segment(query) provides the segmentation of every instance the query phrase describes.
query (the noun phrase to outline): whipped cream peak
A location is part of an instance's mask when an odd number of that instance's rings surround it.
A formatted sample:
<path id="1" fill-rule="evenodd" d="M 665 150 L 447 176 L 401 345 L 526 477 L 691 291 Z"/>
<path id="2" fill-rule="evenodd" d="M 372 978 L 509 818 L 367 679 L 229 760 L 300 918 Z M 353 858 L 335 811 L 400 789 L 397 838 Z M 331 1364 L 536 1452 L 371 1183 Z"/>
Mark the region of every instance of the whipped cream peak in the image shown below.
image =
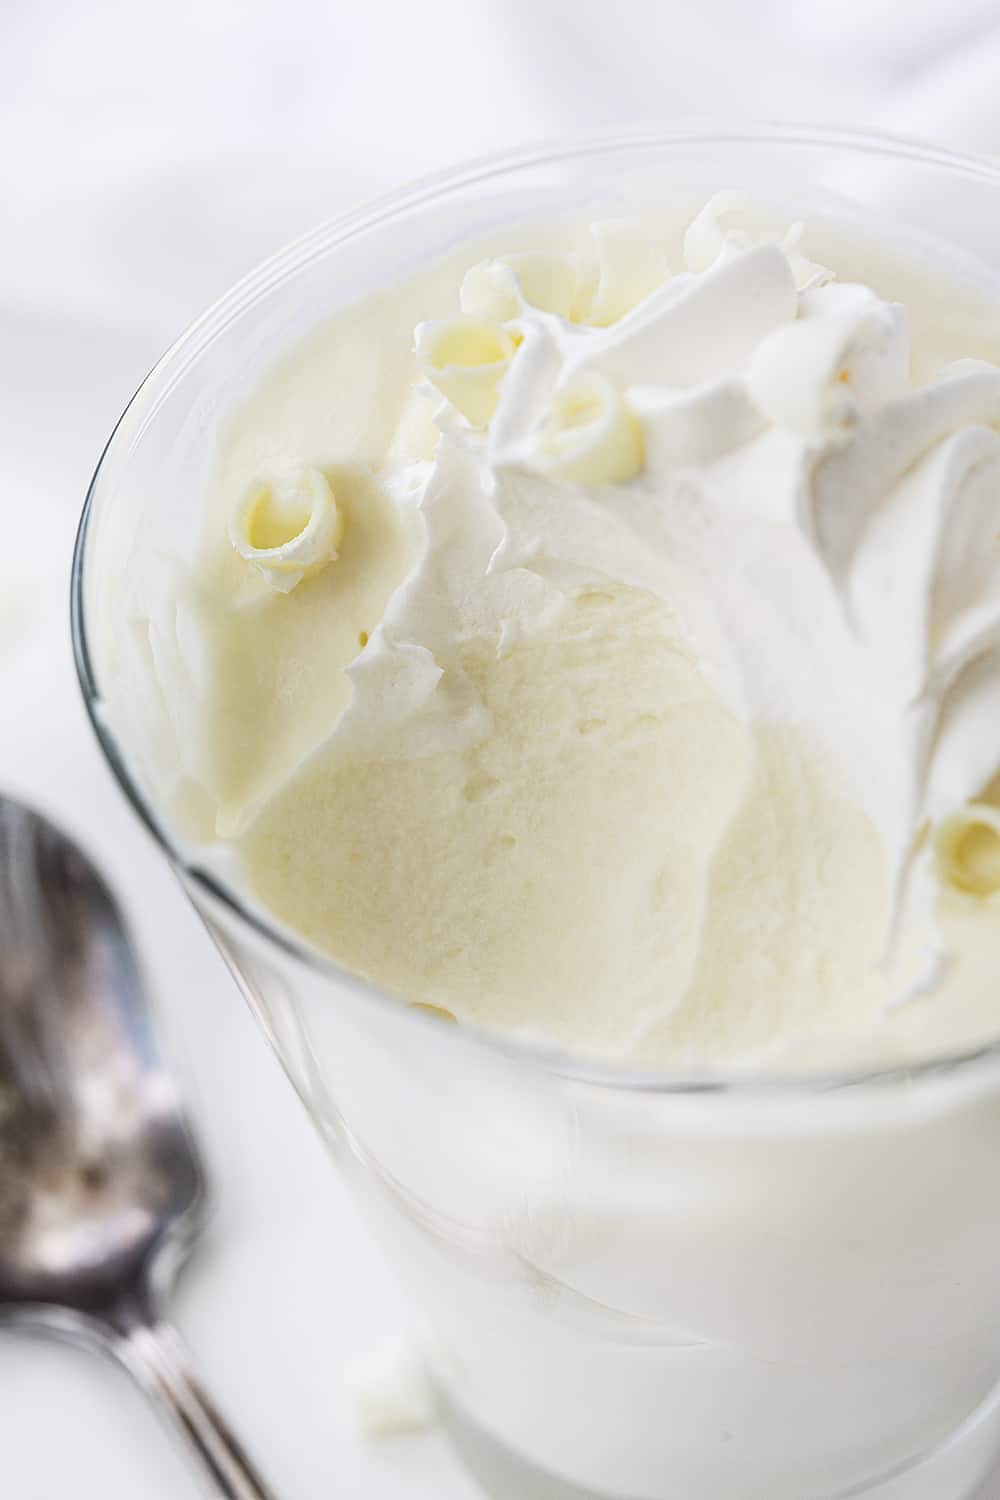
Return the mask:
<path id="1" fill-rule="evenodd" d="M 759 411 L 772 422 L 805 438 L 819 442 L 857 424 L 861 415 L 906 392 L 909 372 L 909 347 L 905 308 L 887 304 L 866 287 L 828 284 L 802 295 L 797 320 L 775 331 L 758 345 L 747 368 L 747 391 Z"/>
<path id="2" fill-rule="evenodd" d="M 650 294 L 641 304 L 608 329 L 576 344 L 568 362 L 569 366 L 595 368 L 620 384 L 688 388 L 722 380 L 740 372 L 764 336 L 797 317 L 797 292 L 788 259 L 776 245 L 763 245 L 718 263 L 702 274 L 679 274 Z"/>
<path id="3" fill-rule="evenodd" d="M 963 361 L 940 371 L 937 378 L 922 387 L 911 389 L 871 414 L 846 444 L 837 445 L 818 455 L 812 478 L 816 540 L 832 568 L 839 573 L 845 570 L 880 508 L 880 498 L 896 488 L 910 468 L 961 428 L 975 426 L 995 427 L 1000 421 L 1000 368 L 978 361 Z"/>

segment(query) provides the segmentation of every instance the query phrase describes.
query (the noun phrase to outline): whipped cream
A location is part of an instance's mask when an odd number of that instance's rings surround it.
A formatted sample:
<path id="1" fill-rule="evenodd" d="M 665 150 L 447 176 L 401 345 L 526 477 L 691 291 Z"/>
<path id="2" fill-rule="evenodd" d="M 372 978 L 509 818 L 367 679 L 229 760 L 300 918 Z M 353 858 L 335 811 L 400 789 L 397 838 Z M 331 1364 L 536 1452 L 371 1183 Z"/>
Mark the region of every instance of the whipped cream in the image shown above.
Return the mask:
<path id="1" fill-rule="evenodd" d="M 460 301 L 480 314 L 417 328 L 417 361 L 449 404 L 438 413 L 445 440 L 423 483 L 422 500 L 447 481 L 459 450 L 469 463 L 464 480 L 505 523 L 488 574 L 527 570 L 541 557 L 548 575 L 583 568 L 654 593 L 679 613 L 688 638 L 702 643 L 701 663 L 739 716 L 800 722 L 837 761 L 837 772 L 881 831 L 897 887 L 913 859 L 930 876 L 934 862 L 917 848 L 924 827 L 952 818 L 984 787 L 1000 763 L 1000 652 L 1000 558 L 996 496 L 1000 490 L 1000 369 L 979 360 L 956 360 L 913 389 L 906 309 L 861 285 L 843 284 L 799 252 L 800 224 L 775 241 L 723 228 L 722 217 L 748 205 L 741 194 L 721 194 L 693 221 L 684 240 L 689 269 L 673 276 L 634 226 L 598 232 L 598 291 L 580 302 L 586 276 L 574 259 L 513 257 L 475 266 L 465 276 Z M 762 572 L 747 588 L 740 578 L 775 524 L 782 529 L 788 559 L 754 557 Z M 441 372 L 431 347 L 465 337 L 467 361 Z M 489 400 L 471 410 L 462 382 L 489 381 Z M 719 584 L 707 601 L 691 588 L 709 573 Z M 453 411 L 487 434 L 450 427 Z M 814 669 L 822 661 L 838 663 L 833 678 Z M 607 246 L 625 243 L 633 253 L 611 257 Z"/>
<path id="2" fill-rule="evenodd" d="M 524 247 L 443 270 L 351 316 L 325 346 L 284 371 L 233 420 L 193 575 L 161 585 L 176 613 L 156 612 L 155 671 L 168 706 L 178 702 L 174 786 L 202 839 L 233 844 L 253 891 L 277 916 L 346 963 L 422 1005 L 606 1055 L 672 1063 L 921 1053 L 994 1033 L 975 953 L 996 943 L 991 821 L 989 784 L 1000 765 L 999 367 L 981 357 L 998 325 L 990 302 L 975 341 L 928 310 L 949 305 L 946 275 L 881 258 L 874 286 L 843 278 L 808 224 L 778 222 L 737 194 L 718 194 L 666 249 L 641 220 L 606 220 L 544 252 Z M 373 382 L 337 392 L 376 348 L 382 361 Z M 262 438 L 272 426 L 279 446 L 262 470 Z M 338 443 L 329 440 L 333 400 L 341 407 Z M 412 355 L 397 331 L 410 316 Z"/>

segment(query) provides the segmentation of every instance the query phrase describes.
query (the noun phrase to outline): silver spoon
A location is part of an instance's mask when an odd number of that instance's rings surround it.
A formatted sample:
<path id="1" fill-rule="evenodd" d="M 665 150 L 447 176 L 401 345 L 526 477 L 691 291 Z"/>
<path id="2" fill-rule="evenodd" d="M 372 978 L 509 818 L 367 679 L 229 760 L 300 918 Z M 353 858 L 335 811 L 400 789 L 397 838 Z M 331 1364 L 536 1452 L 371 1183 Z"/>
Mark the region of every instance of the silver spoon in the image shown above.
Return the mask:
<path id="1" fill-rule="evenodd" d="M 42 817 L 0 796 L 0 1318 L 110 1351 L 129 1370 L 192 1447 L 217 1494 L 229 1500 L 274 1500 L 243 1450 L 191 1373 L 178 1338 L 160 1317 L 161 1299 L 196 1235 L 205 1197 L 204 1175 L 174 1088 L 157 1052 L 136 959 L 116 904 L 93 866 L 76 846 Z"/>

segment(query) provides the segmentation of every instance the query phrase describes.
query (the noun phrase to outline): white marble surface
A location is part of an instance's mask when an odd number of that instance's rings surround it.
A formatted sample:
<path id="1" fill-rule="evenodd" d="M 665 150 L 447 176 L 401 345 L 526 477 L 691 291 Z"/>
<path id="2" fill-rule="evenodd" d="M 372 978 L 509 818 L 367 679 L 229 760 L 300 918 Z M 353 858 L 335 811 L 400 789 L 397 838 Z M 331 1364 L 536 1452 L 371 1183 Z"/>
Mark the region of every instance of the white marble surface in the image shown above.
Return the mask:
<path id="1" fill-rule="evenodd" d="M 57 815 L 101 857 L 125 893 L 173 1049 L 183 1069 L 217 1188 L 213 1224 L 174 1298 L 175 1317 L 211 1385 L 242 1428 L 283 1499 L 470 1500 L 474 1490 L 436 1434 L 365 1444 L 337 1392 L 338 1370 L 408 1323 L 409 1313 L 203 932 L 112 784 L 85 724 L 69 656 L 65 593 L 72 536 L 89 474 L 118 412 L 149 364 L 192 315 L 260 257 L 320 219 L 420 172 L 519 141 L 629 120 L 721 112 L 879 123 L 972 148 L 1000 151 L 1000 24 L 993 0 L 803 0 L 791 11 L 779 0 L 627 1 L 590 10 L 558 0 L 436 0 L 327 4 L 319 0 L 179 0 L 173 4 L 3 0 L 0 16 L 0 784 Z M 182 1500 L 199 1492 L 190 1472 L 118 1372 L 76 1352 L 8 1336 L 0 1341 L 0 1494 L 7 1500 Z"/>

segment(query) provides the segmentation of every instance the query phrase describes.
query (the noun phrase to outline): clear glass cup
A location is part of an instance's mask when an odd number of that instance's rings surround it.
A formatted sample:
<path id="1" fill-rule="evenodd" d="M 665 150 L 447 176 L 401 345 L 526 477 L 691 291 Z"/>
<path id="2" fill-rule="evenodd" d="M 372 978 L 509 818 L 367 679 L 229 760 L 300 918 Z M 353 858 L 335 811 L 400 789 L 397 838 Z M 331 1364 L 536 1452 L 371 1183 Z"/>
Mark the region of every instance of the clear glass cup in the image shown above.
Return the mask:
<path id="1" fill-rule="evenodd" d="M 454 1439 L 488 1491 L 504 1498 L 607 1496 L 630 1500 L 821 1500 L 864 1495 L 889 1500 L 957 1500 L 972 1493 L 1000 1449 L 1000 1048 L 885 1074 L 781 1079 L 631 1073 L 441 1021 L 371 988 L 270 920 L 172 829 L 141 778 L 127 722 L 111 702 L 112 602 L 139 525 L 175 538 L 194 527 L 219 420 L 268 365 L 322 319 L 496 227 L 543 219 L 629 186 L 688 185 L 701 197 L 718 188 L 831 190 L 882 218 L 1000 265 L 1000 167 L 915 145 L 846 132 L 766 127 L 657 129 L 528 151 L 423 183 L 325 226 L 255 271 L 193 326 L 154 369 L 119 422 L 91 484 L 77 542 L 72 613 L 80 680 L 95 728 L 120 785 L 172 862 L 403 1281 L 427 1317 L 429 1355 Z"/>

